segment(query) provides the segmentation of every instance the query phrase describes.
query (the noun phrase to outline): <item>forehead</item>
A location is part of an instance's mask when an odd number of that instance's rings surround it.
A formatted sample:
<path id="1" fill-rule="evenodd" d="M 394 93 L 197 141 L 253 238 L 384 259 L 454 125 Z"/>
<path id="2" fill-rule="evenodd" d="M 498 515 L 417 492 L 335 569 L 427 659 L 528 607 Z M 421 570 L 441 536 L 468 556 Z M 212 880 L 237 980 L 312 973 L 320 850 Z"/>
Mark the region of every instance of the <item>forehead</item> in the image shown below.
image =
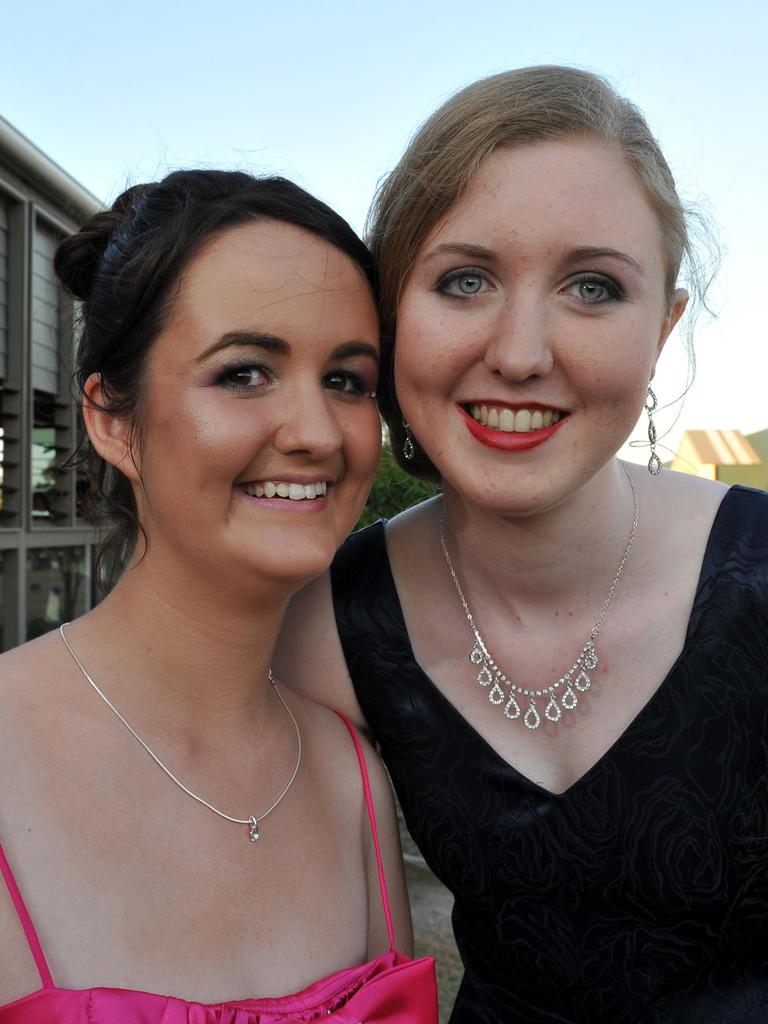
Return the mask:
<path id="1" fill-rule="evenodd" d="M 264 219 L 228 229 L 212 238 L 190 262 L 181 276 L 169 326 L 183 325 L 205 335 L 252 327 L 289 337 L 306 331 L 321 332 L 325 324 L 334 334 L 355 328 L 359 334 L 361 317 L 370 320 L 374 309 L 370 290 L 362 272 L 350 258 L 320 237 L 294 225 Z"/>
<path id="2" fill-rule="evenodd" d="M 295 225 L 273 220 L 260 220 L 226 229 L 209 241 L 186 267 L 181 275 L 180 292 L 188 298 L 199 292 L 211 294 L 223 288 L 228 292 L 238 292 L 245 297 L 262 295 L 273 298 L 299 296 L 315 291 L 356 290 L 365 283 L 361 272 L 344 253 L 311 232 Z"/>
<path id="3" fill-rule="evenodd" d="M 586 246 L 617 248 L 635 255 L 639 249 L 642 263 L 663 265 L 663 240 L 657 218 L 646 199 L 636 175 L 620 151 L 598 141 L 578 139 L 543 142 L 509 148 L 499 148 L 482 163 L 459 200 L 433 230 L 426 245 L 445 243 L 459 237 L 500 251 L 511 246 L 536 254 Z"/>

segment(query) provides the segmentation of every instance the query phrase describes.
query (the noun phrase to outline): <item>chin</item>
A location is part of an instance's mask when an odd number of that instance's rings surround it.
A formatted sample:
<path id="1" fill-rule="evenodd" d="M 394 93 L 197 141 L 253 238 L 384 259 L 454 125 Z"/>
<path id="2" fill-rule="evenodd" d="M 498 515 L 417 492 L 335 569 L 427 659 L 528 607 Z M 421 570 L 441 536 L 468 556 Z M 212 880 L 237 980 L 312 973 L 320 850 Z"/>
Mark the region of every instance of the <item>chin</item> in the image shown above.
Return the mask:
<path id="1" fill-rule="evenodd" d="M 289 552 L 276 553 L 268 560 L 261 560 L 253 567 L 257 574 L 279 585 L 283 585 L 297 591 L 311 580 L 321 575 L 328 570 L 337 550 L 336 544 L 324 546 L 295 548 Z"/>
<path id="2" fill-rule="evenodd" d="M 555 478 L 554 473 L 518 474 L 510 472 L 505 479 L 500 476 L 485 483 L 481 481 L 468 481 L 457 473 L 454 483 L 448 476 L 444 476 L 444 486 L 458 494 L 462 500 L 468 502 L 489 513 L 500 515 L 524 518 L 543 513 L 556 506 L 578 489 L 578 482 L 562 477 Z"/>

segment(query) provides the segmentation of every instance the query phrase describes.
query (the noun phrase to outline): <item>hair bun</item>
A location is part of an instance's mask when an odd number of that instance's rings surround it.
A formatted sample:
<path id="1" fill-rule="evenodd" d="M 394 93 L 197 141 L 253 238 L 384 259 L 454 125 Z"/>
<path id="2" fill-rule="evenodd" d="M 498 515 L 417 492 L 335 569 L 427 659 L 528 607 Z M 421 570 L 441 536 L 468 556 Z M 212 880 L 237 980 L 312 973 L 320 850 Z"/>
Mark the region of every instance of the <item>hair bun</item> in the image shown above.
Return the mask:
<path id="1" fill-rule="evenodd" d="M 146 189 L 146 185 L 136 185 L 123 192 L 115 201 L 110 209 L 96 213 L 80 230 L 62 241 L 56 251 L 54 265 L 56 274 L 67 291 L 76 299 L 87 300 L 91 292 L 95 275 L 109 242 L 117 228 L 126 220 L 133 210 L 136 201 Z"/>

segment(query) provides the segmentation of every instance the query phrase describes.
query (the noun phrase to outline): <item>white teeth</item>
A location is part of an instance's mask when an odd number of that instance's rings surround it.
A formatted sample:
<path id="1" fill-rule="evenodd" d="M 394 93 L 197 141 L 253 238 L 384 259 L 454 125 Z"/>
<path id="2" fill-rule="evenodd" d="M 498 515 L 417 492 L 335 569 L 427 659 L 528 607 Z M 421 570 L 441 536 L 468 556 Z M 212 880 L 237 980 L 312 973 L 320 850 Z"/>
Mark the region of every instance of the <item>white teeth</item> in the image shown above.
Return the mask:
<path id="1" fill-rule="evenodd" d="M 499 429 L 506 432 L 514 432 L 515 422 L 514 412 L 506 407 L 501 409 L 499 416 Z"/>
<path id="2" fill-rule="evenodd" d="M 549 427 L 557 423 L 562 418 L 562 414 L 557 410 L 521 409 L 514 411 L 504 406 L 495 407 L 491 405 L 481 404 L 470 405 L 470 411 L 473 418 L 485 426 L 505 432 L 525 432 Z"/>
<path id="3" fill-rule="evenodd" d="M 260 497 L 273 498 L 277 496 L 295 501 L 299 501 L 324 496 L 327 490 L 327 484 L 324 480 L 304 485 L 296 483 L 291 483 L 266 481 L 262 484 L 253 483 L 244 485 L 245 492 L 253 497 Z"/>
<path id="4" fill-rule="evenodd" d="M 528 432 L 531 426 L 531 412 L 526 409 L 521 409 L 516 412 L 515 419 L 515 432 Z"/>

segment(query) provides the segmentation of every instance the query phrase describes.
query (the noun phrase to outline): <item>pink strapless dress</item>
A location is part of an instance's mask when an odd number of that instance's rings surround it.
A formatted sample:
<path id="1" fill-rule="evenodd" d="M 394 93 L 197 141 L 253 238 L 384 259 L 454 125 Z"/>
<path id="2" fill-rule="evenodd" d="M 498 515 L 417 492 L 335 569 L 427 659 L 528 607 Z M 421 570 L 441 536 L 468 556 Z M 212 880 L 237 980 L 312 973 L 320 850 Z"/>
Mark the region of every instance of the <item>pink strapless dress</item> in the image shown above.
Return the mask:
<path id="1" fill-rule="evenodd" d="M 348 721 L 341 715 L 355 743 L 376 853 L 381 896 L 389 937 L 390 951 L 365 964 L 340 971 L 314 983 L 300 993 L 276 998 L 239 1000 L 212 1004 L 196 1003 L 164 995 L 132 990 L 98 987 L 76 990 L 56 987 L 33 924 L 4 853 L 0 845 L 0 870 L 16 909 L 40 975 L 41 988 L 0 1008 L 0 1024 L 303 1024 L 321 1019 L 338 1024 L 437 1024 L 437 993 L 433 957 L 414 960 L 395 950 L 393 928 L 369 782 L 364 757 L 356 732 Z"/>

